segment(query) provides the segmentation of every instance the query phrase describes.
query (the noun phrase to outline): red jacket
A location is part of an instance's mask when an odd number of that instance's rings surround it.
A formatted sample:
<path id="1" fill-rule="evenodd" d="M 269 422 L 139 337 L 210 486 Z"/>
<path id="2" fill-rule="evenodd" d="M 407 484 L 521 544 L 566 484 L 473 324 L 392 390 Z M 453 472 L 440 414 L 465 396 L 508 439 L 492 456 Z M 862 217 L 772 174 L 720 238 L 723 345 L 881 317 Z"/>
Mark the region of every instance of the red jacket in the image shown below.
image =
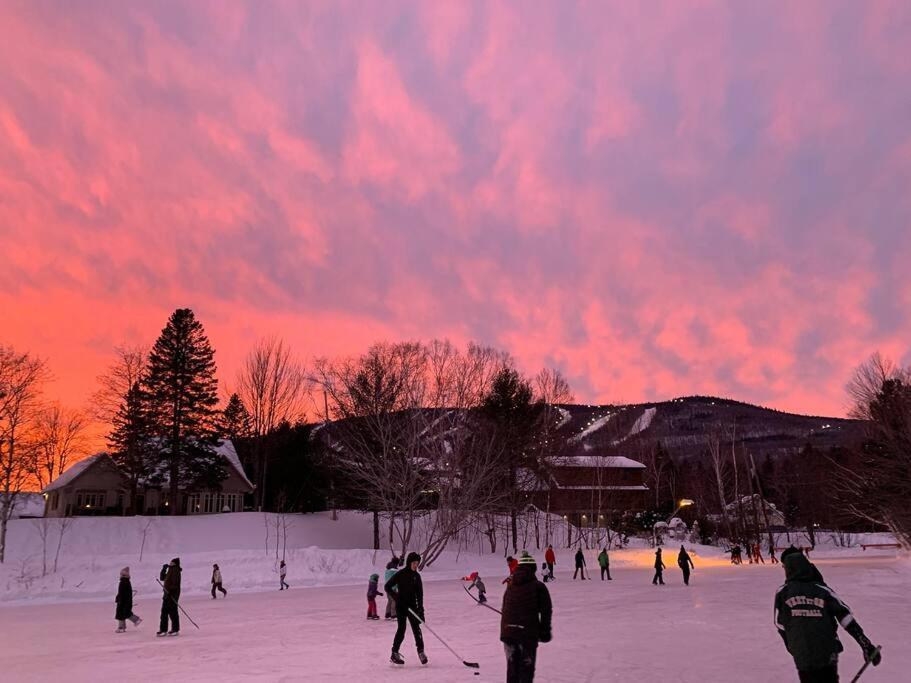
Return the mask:
<path id="1" fill-rule="evenodd" d="M 548 548 L 545 553 L 545 562 L 549 564 L 555 564 L 555 554 L 552 548 Z"/>
<path id="2" fill-rule="evenodd" d="M 518 560 L 514 559 L 512 561 L 508 563 L 509 570 L 511 575 L 515 572 L 519 565 Z"/>

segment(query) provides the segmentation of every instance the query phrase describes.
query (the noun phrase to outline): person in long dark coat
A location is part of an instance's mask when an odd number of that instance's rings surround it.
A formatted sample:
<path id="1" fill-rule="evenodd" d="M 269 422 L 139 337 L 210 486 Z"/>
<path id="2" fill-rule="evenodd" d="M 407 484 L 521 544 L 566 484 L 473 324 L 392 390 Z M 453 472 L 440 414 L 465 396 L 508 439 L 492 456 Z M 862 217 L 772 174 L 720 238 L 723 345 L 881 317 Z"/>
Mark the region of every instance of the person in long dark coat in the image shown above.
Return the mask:
<path id="1" fill-rule="evenodd" d="M 548 589 L 535 576 L 536 562 L 527 552 L 523 552 L 516 571 L 503 596 L 500 637 L 507 660 L 506 683 L 532 683 L 535 673 L 538 644 L 551 642 L 552 636 L 552 603 Z"/>
<path id="2" fill-rule="evenodd" d="M 654 562 L 655 573 L 652 584 L 657 585 L 664 585 L 663 576 L 663 571 L 665 568 L 662 558 L 662 552 L 661 548 L 657 548 L 655 555 L 655 564 Z"/>
<path id="3" fill-rule="evenodd" d="M 132 610 L 133 602 L 133 591 L 131 586 L 130 573 L 129 567 L 124 567 L 120 572 L 120 579 L 117 594 L 115 598 L 116 607 L 115 618 L 118 622 L 117 633 L 122 633 L 126 631 L 126 620 L 130 620 L 136 627 L 140 624 L 142 620 L 139 616 L 135 615 Z"/>
<path id="4" fill-rule="evenodd" d="M 178 606 L 181 589 L 181 570 L 179 558 L 173 558 L 169 564 L 163 565 L 160 575 L 160 579 L 163 583 L 163 595 L 159 631 L 155 634 L 160 637 L 167 635 L 175 636 L 179 634 L 180 629 L 179 610 Z M 171 628 L 168 630 L 169 620 Z"/>
<path id="5" fill-rule="evenodd" d="M 575 570 L 573 576 L 573 580 L 575 580 L 578 574 L 581 572 L 581 580 L 586 580 L 585 571 L 586 564 L 584 555 L 580 546 L 575 555 Z"/>
<path id="6" fill-rule="evenodd" d="M 682 571 L 685 585 L 689 585 L 690 569 L 695 567 L 691 558 L 686 551 L 682 544 L 677 560 L 678 564 Z"/>

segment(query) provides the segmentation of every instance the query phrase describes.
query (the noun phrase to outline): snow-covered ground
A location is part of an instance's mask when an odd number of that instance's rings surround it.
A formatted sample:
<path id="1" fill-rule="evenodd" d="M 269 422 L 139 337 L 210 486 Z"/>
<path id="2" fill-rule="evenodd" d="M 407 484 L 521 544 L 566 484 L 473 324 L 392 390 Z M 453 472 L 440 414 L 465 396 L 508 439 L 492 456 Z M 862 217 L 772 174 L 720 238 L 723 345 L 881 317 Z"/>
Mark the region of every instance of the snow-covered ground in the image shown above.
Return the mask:
<path id="1" fill-rule="evenodd" d="M 496 607 L 502 598 L 503 557 L 449 553 L 425 573 L 426 612 L 430 625 L 465 658 L 481 662 L 481 676 L 475 676 L 425 631 L 430 667 L 418 666 L 411 640 L 405 639 L 405 670 L 394 670 L 387 662 L 394 627 L 390 623 L 365 621 L 368 574 L 379 570 L 389 554 L 351 548 L 370 541 L 369 519 L 349 514 L 332 523 L 325 515 L 299 516 L 288 533 L 290 592 L 277 591 L 273 549 L 266 555 L 263 515 L 251 514 L 156 520 L 156 534 L 147 536 L 143 563 L 138 563 L 137 519 L 93 519 L 65 536 L 57 574 L 32 580 L 27 591 L 16 579 L 22 565 L 42 549 L 27 519 L 12 525 L 10 560 L 0 571 L 3 680 L 183 680 L 422 681 L 503 680 L 505 671 L 497 614 L 475 605 L 465 594 L 459 576 L 479 568 Z M 651 550 L 642 546 L 612 553 L 613 582 L 571 581 L 572 550 L 558 550 L 557 581 L 549 585 L 554 603 L 554 640 L 539 650 L 538 681 L 796 681 L 792 664 L 772 625 L 771 600 L 784 575 L 777 565 L 731 567 L 717 549 L 695 546 L 692 585 L 685 588 L 673 561 L 673 544 L 667 544 L 667 587 L 651 586 Z M 872 640 L 883 645 L 884 664 L 864 676 L 870 681 L 909 681 L 911 650 L 905 645 L 911 626 L 907 595 L 911 584 L 911 560 L 892 550 L 855 549 L 820 548 L 814 557 L 827 581 L 852 608 Z M 200 631 L 184 620 L 180 638 L 155 639 L 160 593 L 154 580 L 160 564 L 179 554 L 185 567 L 183 605 L 200 625 Z M 119 566 L 131 565 L 138 612 L 146 621 L 122 635 L 114 634 L 113 603 Z M 206 594 L 211 562 L 220 564 L 229 596 L 214 602 Z M 846 681 L 862 663 L 859 650 L 848 636 L 841 669 Z M 595 551 L 588 551 L 588 564 L 595 568 Z"/>

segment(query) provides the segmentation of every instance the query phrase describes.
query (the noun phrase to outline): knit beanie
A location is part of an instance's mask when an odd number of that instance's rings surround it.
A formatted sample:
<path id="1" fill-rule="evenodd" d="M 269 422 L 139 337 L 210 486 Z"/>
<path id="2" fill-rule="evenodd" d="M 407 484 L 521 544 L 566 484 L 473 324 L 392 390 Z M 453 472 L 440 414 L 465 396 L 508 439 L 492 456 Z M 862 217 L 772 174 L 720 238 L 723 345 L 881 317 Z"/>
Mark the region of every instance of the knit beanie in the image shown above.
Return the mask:
<path id="1" fill-rule="evenodd" d="M 519 565 L 531 565 L 537 567 L 536 561 L 534 559 L 527 551 L 523 551 L 518 562 Z"/>
<path id="2" fill-rule="evenodd" d="M 123 568 L 122 568 L 120 572 L 120 577 L 123 578 L 130 578 L 130 570 L 128 566 Z"/>

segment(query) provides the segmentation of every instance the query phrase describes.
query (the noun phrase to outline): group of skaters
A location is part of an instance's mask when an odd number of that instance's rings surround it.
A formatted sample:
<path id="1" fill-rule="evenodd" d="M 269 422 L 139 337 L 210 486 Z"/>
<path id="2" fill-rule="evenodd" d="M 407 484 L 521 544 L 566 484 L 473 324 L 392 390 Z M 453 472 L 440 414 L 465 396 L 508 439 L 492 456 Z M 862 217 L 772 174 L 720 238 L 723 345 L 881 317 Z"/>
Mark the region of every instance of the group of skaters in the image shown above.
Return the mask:
<path id="1" fill-rule="evenodd" d="M 739 542 L 733 545 L 730 549 L 731 559 L 731 564 L 738 565 L 743 564 L 743 554 L 745 548 L 749 564 L 765 564 L 761 544 L 757 542 L 753 543 L 746 542 L 742 544 Z M 779 564 L 776 555 L 774 542 L 768 543 L 768 553 L 771 564 Z"/>
<path id="2" fill-rule="evenodd" d="M 175 557 L 169 563 L 163 564 L 159 574 L 159 582 L 163 590 L 159 627 L 156 637 L 177 636 L 180 631 L 180 607 L 181 581 L 182 571 L 179 557 Z M 121 569 L 118 589 L 115 599 L 115 619 L 117 623 L 116 633 L 126 633 L 126 620 L 138 627 L 143 620 L 133 612 L 133 598 L 136 592 L 132 589 L 130 570 L 128 566 Z M 223 579 L 219 565 L 214 562 L 211 577 L 211 599 L 216 599 L 219 592 L 226 598 L 228 592 L 223 585 Z M 291 588 L 286 581 L 287 564 L 282 560 L 279 567 L 280 590 Z"/>

